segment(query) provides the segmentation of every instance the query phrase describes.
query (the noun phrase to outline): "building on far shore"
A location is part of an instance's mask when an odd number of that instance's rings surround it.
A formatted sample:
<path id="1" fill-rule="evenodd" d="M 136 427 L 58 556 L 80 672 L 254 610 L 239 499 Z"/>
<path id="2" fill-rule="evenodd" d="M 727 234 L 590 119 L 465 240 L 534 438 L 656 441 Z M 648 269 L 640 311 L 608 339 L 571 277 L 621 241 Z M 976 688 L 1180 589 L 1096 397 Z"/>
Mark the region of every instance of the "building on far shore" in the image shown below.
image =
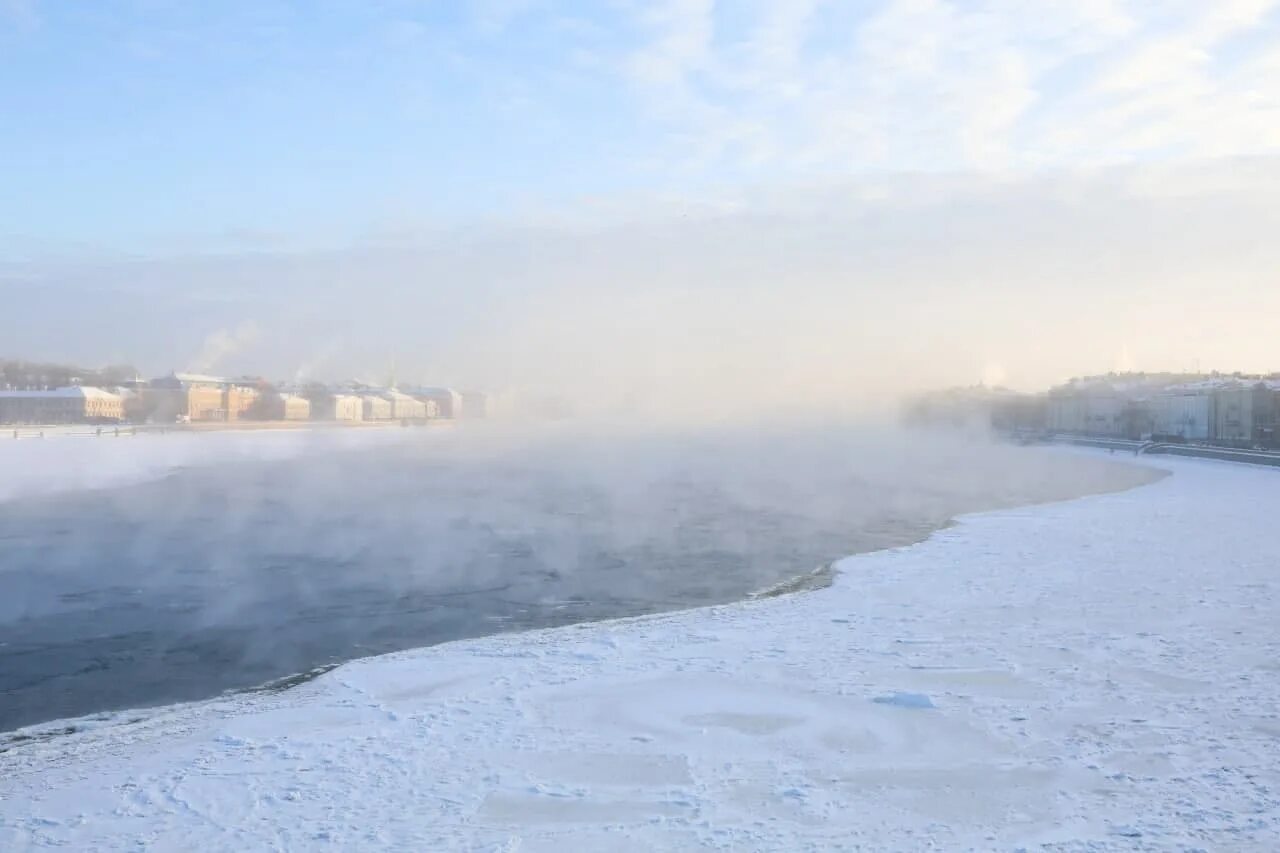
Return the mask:
<path id="1" fill-rule="evenodd" d="M 1253 379 L 1241 379 L 1233 377 L 1215 377 L 1210 379 L 1173 386 L 1151 398 L 1153 438 L 1159 440 L 1206 441 L 1235 447 L 1276 446 L 1277 394 L 1279 383 Z"/>
<path id="2" fill-rule="evenodd" d="M 124 402 L 120 395 L 95 387 L 74 386 L 45 390 L 0 391 L 0 423 L 13 424 L 48 425 L 86 423 L 92 424 L 119 423 L 124 419 Z"/>
<path id="3" fill-rule="evenodd" d="M 393 419 L 393 407 L 391 401 L 380 395 L 371 393 L 361 394 L 362 408 L 362 421 L 385 421 Z"/>
<path id="4" fill-rule="evenodd" d="M 144 421 L 147 413 L 146 408 L 147 403 L 141 386 L 135 383 L 127 386 L 116 386 L 105 389 L 121 398 L 122 404 L 123 419 L 125 422 L 136 423 Z"/>
<path id="5" fill-rule="evenodd" d="M 1241 446 L 1249 446 L 1266 440 L 1269 426 L 1273 426 L 1275 418 L 1275 392 L 1263 381 L 1253 383 L 1237 382 L 1222 385 L 1214 390 L 1214 437 L 1223 443 Z"/>
<path id="6" fill-rule="evenodd" d="M 1152 438 L 1157 440 L 1206 441 L 1212 437 L 1215 419 L 1213 395 L 1199 390 L 1171 389 L 1167 392 L 1154 395 L 1148 401 L 1152 417 Z"/>
<path id="7" fill-rule="evenodd" d="M 1048 427 L 1051 432 L 1108 437 L 1125 437 L 1127 425 L 1130 419 L 1126 415 L 1127 402 L 1111 384 L 1096 382 L 1087 384 L 1071 384 L 1050 390 L 1048 401 Z"/>
<path id="8" fill-rule="evenodd" d="M 148 418 L 157 422 L 172 422 L 176 420 L 205 421 L 225 420 L 224 391 L 226 380 L 208 375 L 175 372 L 151 381 L 150 386 L 143 391 Z"/>
<path id="9" fill-rule="evenodd" d="M 426 406 L 423 401 L 396 389 L 388 389 L 379 395 L 390 404 L 390 418 L 394 420 L 425 420 L 428 415 Z"/>
<path id="10" fill-rule="evenodd" d="M 1265 447 L 1280 448 L 1280 380 L 1263 381 L 1264 393 L 1263 408 L 1255 425 L 1255 431 L 1258 443 Z"/>
<path id="11" fill-rule="evenodd" d="M 1044 429 L 1049 433 L 1098 438 L 1210 443 L 1236 447 L 1280 447 L 1280 377 L 1233 374 L 1130 373 L 1078 378 L 1049 390 Z M 957 422 L 989 408 L 993 428 L 1017 432 L 1030 418 L 1001 416 L 1029 405 L 1037 395 L 1000 396 L 980 388 L 935 392 L 917 399 L 911 411 L 921 420 Z"/>
<path id="12" fill-rule="evenodd" d="M 227 421 L 237 421 L 250 416 L 257 409 L 262 393 L 263 380 L 247 377 L 234 380 L 229 380 L 224 387 L 223 406 L 224 415 L 223 419 Z"/>
<path id="13" fill-rule="evenodd" d="M 363 401 L 360 396 L 351 394 L 331 393 L 311 397 L 311 410 L 313 419 L 318 420 L 350 422 L 359 422 L 363 420 Z"/>
<path id="14" fill-rule="evenodd" d="M 262 380 L 254 378 L 229 379 L 201 374 L 175 373 L 155 379 L 143 393 L 146 400 L 144 408 L 150 420 L 158 422 L 171 422 L 175 420 L 188 420 L 193 422 L 222 421 L 236 421 L 251 415 L 261 395 Z"/>
<path id="15" fill-rule="evenodd" d="M 440 387 L 424 387 L 412 389 L 413 396 L 425 402 L 430 401 L 435 403 L 436 412 L 434 416 L 442 418 L 457 418 L 461 416 L 463 408 L 462 396 L 456 391 L 450 388 Z"/>
<path id="16" fill-rule="evenodd" d="M 312 404 L 308 399 L 297 394 L 277 391 L 264 394 L 260 399 L 254 411 L 259 418 L 266 420 L 293 421 L 304 421 L 309 419 L 311 415 Z"/>

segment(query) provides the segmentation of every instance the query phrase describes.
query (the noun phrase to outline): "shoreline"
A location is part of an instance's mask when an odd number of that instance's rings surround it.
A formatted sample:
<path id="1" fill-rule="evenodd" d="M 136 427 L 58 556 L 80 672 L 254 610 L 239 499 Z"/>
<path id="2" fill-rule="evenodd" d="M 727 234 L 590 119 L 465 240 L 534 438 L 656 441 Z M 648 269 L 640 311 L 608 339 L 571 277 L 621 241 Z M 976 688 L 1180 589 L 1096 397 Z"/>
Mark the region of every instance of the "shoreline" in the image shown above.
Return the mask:
<path id="1" fill-rule="evenodd" d="M 1135 459 L 1145 456 L 1164 455 L 1203 459 L 1244 464 L 1280 467 L 1280 451 L 1256 448 L 1238 447 L 1198 443 L 1159 442 L 1064 434 L 1056 434 L 1031 444 L 1043 443 L 1051 446 L 1080 447 L 1103 449 L 1113 453 L 1117 451 L 1132 454 Z"/>
<path id="2" fill-rule="evenodd" d="M 18 424 L 0 424 L 0 439 L 21 440 L 70 437 L 117 438 L 181 434 L 242 432 L 323 432 L 370 429 L 396 429 L 455 426 L 456 420 L 439 418 L 426 420 L 396 421 L 255 421 L 247 420 L 227 422 L 219 421 L 200 421 L 183 424 L 54 424 L 40 425 Z"/>
<path id="3" fill-rule="evenodd" d="M 827 560 L 816 568 L 798 573 L 761 587 L 743 592 L 739 598 L 705 603 L 691 602 L 667 606 L 659 610 L 585 619 L 556 626 L 536 627 L 460 636 L 425 644 L 347 659 L 327 660 L 296 672 L 286 672 L 261 683 L 232 686 L 206 696 L 91 710 L 79 715 L 58 717 L 0 730 L 0 753 L 31 740 L 45 740 L 45 731 L 67 734 L 83 729 L 88 722 L 101 723 L 120 718 L 137 718 L 172 707 L 193 705 L 275 689 L 276 685 L 302 684 L 320 673 L 360 661 L 494 636 L 516 636 L 533 631 L 617 622 L 623 620 L 651 618 L 823 590 L 835 583 L 841 563 L 858 556 L 909 547 L 926 541 L 957 523 L 964 516 L 1008 509 L 1030 507 L 1137 488 L 1159 480 L 1166 474 L 1127 460 L 1102 460 L 1114 468 L 1136 472 L 1132 481 L 1066 494 L 1041 495 L 1014 501 L 993 495 L 989 499 L 950 515 L 943 521 L 916 535 L 904 535 L 897 541 L 852 551 Z M 1136 477 L 1138 471 L 1146 472 L 1145 479 Z"/>

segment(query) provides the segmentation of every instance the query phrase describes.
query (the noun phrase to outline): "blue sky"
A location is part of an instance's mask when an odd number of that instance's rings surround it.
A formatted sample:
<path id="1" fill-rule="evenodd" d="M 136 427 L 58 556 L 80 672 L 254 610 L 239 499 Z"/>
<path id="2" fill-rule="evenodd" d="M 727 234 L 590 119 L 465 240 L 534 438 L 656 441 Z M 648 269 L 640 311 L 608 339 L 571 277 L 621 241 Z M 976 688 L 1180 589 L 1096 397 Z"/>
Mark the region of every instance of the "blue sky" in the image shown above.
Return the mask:
<path id="1" fill-rule="evenodd" d="M 646 131 L 618 97 L 616 82 L 570 68 L 576 37 L 562 29 L 569 17 L 531 16 L 505 22 L 466 12 L 461 5 L 420 3 L 74 3 L 37 5 L 26 23 L 10 21 L 4 40 L 6 74 L 0 88 L 0 113 L 9 116 L 0 146 L 11 184 L 6 195 L 24 202 L 4 210 L 4 231 L 106 244 L 170 230 L 215 236 L 222 232 L 373 229 L 383 222 L 485 214 L 525 199 L 637 186 L 643 180 L 632 161 Z"/>
<path id="2" fill-rule="evenodd" d="M 1056 4 L 925 0 L 672 0 L 551 3 L 544 0 L 292 0 L 110 0 L 91 3 L 5 0 L 1 3 L 0 158 L 6 165 L 0 249 L 86 245 L 107 250 L 269 244 L 278 239 L 323 246 L 387 232 L 650 194 L 695 198 L 736 186 L 791 182 L 886 171 L 1043 169 L 1164 157 L 1189 158 L 1268 153 L 1280 146 L 1280 17 L 1270 0 L 1146 3 L 1105 0 Z"/>

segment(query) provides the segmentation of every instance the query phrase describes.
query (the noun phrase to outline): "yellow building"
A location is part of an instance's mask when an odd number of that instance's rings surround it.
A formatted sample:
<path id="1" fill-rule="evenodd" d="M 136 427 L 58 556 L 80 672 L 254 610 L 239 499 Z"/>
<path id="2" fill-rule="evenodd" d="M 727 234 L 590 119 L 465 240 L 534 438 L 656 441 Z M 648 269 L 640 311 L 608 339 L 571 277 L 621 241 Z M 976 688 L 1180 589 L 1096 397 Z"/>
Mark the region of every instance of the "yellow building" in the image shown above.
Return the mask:
<path id="1" fill-rule="evenodd" d="M 0 423 L 17 424 L 50 425 L 78 423 L 117 423 L 124 419 L 124 403 L 119 395 L 97 388 L 76 386 L 48 390 L 0 391 Z"/>
<path id="2" fill-rule="evenodd" d="M 360 396 L 347 394 L 330 394 L 323 397 L 319 397 L 312 401 L 312 416 L 318 420 L 328 420 L 352 422 L 358 422 L 363 420 L 363 402 Z"/>
<path id="3" fill-rule="evenodd" d="M 224 388 L 223 401 L 224 419 L 228 421 L 240 420 L 248 416 L 258 403 L 262 393 L 255 380 L 229 381 Z"/>
<path id="4" fill-rule="evenodd" d="M 362 398 L 362 421 L 383 421 L 393 419 L 393 406 L 391 402 L 383 397 L 375 394 L 364 394 Z"/>
<path id="5" fill-rule="evenodd" d="M 174 373 L 168 376 L 153 380 L 146 394 L 147 402 L 146 407 L 152 420 L 160 422 L 171 422 L 175 420 L 204 421 L 235 421 L 247 417 L 261 396 L 257 380 L 228 380 L 224 378 L 199 374 Z"/>
<path id="6" fill-rule="evenodd" d="M 312 406 L 309 400 L 296 394 L 273 392 L 261 399 L 258 406 L 254 410 L 257 415 L 266 420 L 304 421 L 310 419 Z"/>
<path id="7" fill-rule="evenodd" d="M 391 409 L 391 418 L 397 420 L 421 420 L 426 419 L 428 415 L 426 405 L 420 400 L 407 394 L 392 389 L 382 393 L 382 397 L 390 403 Z"/>

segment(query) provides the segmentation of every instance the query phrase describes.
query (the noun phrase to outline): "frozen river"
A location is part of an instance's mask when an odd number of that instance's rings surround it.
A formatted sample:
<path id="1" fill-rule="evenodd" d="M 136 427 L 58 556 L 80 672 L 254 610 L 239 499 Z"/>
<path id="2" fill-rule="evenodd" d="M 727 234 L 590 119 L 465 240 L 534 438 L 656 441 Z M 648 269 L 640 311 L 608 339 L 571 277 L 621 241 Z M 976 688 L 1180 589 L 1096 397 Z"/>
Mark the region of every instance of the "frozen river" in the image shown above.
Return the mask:
<path id="1" fill-rule="evenodd" d="M 846 555 L 919 540 L 958 513 L 1122 488 L 1150 478 L 1150 472 L 1104 460 L 1059 457 L 957 438 L 916 443 L 892 434 L 828 426 L 763 430 L 608 431 L 549 428 L 512 432 L 491 427 L 433 431 L 397 430 L 351 442 L 309 436 L 201 436 L 150 436 L 118 441 L 68 437 L 0 446 L 0 471 L 14 484 L 0 508 L 0 730 L 94 712 L 207 697 L 350 659 L 466 637 L 733 601 Z M 35 484 L 62 481 L 59 491 L 36 494 Z"/>

